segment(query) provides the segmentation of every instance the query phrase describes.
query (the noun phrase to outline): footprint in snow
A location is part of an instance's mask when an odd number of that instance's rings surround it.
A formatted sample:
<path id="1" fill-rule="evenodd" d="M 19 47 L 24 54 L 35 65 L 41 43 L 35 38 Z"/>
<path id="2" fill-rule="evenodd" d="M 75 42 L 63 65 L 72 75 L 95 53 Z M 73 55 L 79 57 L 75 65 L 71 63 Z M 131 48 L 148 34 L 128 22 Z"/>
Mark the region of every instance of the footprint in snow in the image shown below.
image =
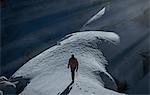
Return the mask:
<path id="1" fill-rule="evenodd" d="M 92 95 L 95 95 L 97 93 L 93 92 L 92 91 Z"/>
<path id="2" fill-rule="evenodd" d="M 88 90 L 84 90 L 84 92 L 88 92 Z"/>
<path id="3" fill-rule="evenodd" d="M 60 95 L 60 91 L 59 93 L 56 95 Z"/>
<path id="4" fill-rule="evenodd" d="M 77 87 L 79 87 L 79 86 L 76 82 Z"/>

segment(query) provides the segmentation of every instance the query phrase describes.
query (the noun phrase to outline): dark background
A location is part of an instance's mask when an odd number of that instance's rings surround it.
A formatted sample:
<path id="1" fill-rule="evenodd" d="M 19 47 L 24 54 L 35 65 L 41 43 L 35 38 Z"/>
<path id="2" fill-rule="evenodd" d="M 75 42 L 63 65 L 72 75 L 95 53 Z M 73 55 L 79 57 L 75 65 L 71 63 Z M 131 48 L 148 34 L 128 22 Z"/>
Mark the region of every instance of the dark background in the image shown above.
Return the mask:
<path id="1" fill-rule="evenodd" d="M 112 63 L 110 67 L 119 71 L 112 71 L 112 74 L 117 77 L 118 76 L 122 79 L 124 79 L 124 75 L 122 75 L 121 71 L 124 70 L 124 72 L 129 69 L 132 72 L 137 72 L 141 69 L 132 70 L 136 65 L 142 62 L 142 58 L 140 55 L 141 52 L 149 51 L 149 13 L 150 9 L 148 0 L 1 0 L 1 61 L 1 66 L 0 71 L 1 71 L 0 75 L 4 75 L 9 77 L 19 68 L 29 60 L 38 54 L 45 50 L 54 45 L 62 38 L 66 35 L 77 31 L 92 30 L 102 30 L 107 32 L 111 31 L 116 33 L 120 36 L 121 42 L 119 46 L 112 48 L 113 47 L 104 46 L 103 50 L 104 54 L 109 62 Z M 94 22 L 87 25 L 83 27 L 84 24 L 94 15 L 103 8 L 104 7 L 107 9 L 104 15 L 99 19 Z M 127 64 L 126 69 L 122 69 L 124 66 L 124 64 Z M 128 79 L 133 79 L 133 76 Z M 133 66 L 129 65 L 132 63 Z M 116 66 L 120 63 L 121 65 Z M 139 73 L 133 74 L 138 75 Z M 134 68 L 139 68 L 138 66 Z M 129 76 L 129 72 L 127 75 Z"/>

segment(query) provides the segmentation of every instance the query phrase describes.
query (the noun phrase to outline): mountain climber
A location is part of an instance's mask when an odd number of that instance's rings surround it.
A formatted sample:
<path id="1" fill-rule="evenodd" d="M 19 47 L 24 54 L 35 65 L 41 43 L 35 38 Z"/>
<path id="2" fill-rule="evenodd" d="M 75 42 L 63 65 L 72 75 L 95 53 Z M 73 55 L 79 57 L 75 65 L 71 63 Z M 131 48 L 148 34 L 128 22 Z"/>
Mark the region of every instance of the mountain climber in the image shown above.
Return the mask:
<path id="1" fill-rule="evenodd" d="M 75 73 L 75 69 L 77 73 L 78 69 L 78 62 L 76 58 L 75 58 L 73 54 L 72 53 L 70 60 L 69 58 L 68 67 L 69 70 L 69 66 L 71 70 L 72 82 L 74 82 Z"/>

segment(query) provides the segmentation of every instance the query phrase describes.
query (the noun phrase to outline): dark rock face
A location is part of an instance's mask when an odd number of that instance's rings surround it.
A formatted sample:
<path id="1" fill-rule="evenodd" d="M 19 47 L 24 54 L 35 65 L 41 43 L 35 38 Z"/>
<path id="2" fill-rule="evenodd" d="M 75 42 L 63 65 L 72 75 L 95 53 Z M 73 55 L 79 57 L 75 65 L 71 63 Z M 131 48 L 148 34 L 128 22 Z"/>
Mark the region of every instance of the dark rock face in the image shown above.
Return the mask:
<path id="1" fill-rule="evenodd" d="M 17 94 L 21 93 L 28 84 L 30 81 L 30 79 L 28 78 L 23 78 L 21 75 L 20 77 L 10 78 L 10 81 L 14 83 L 16 84 L 16 92 Z M 15 82 L 16 82 L 17 83 L 15 83 Z"/>
<path id="2" fill-rule="evenodd" d="M 96 75 L 99 80 L 99 82 L 101 78 L 104 83 L 104 87 L 112 90 L 117 91 L 117 86 L 114 80 L 110 78 L 111 77 L 106 74 L 106 73 L 98 71 L 96 71 L 92 72 Z"/>
<path id="3" fill-rule="evenodd" d="M 0 82 L 3 81 L 7 81 L 8 80 L 5 76 L 1 76 L 0 78 Z"/>
<path id="4" fill-rule="evenodd" d="M 3 95 L 9 95 L 9 94 L 13 95 L 17 95 L 21 93 L 27 85 L 28 84 L 30 79 L 21 77 L 12 78 L 8 79 L 2 76 L 1 78 L 0 76 L 0 81 L 1 79 L 0 84 L 0 89 L 1 93 L 4 93 L 1 95 L 5 94 Z"/>
<path id="5" fill-rule="evenodd" d="M 0 89 L 0 95 L 3 95 L 3 93 Z"/>
<path id="6" fill-rule="evenodd" d="M 1 81 L 0 84 L 0 89 L 3 93 L 5 95 L 14 94 L 12 95 L 17 95 L 16 92 L 16 88 L 15 84 L 12 83 L 8 81 Z"/>

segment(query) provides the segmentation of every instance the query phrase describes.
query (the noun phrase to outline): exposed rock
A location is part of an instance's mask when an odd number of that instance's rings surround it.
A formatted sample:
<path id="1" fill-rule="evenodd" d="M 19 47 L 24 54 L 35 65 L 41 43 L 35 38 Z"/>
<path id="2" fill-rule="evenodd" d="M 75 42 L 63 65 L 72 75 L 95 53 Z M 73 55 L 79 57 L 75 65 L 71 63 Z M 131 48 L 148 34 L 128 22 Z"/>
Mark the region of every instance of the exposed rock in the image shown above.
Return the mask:
<path id="1" fill-rule="evenodd" d="M 3 95 L 7 94 L 11 94 L 16 95 L 16 88 L 15 84 L 12 83 L 8 81 L 1 81 L 0 84 L 0 90 L 4 93 L 1 95 L 5 94 Z"/>

